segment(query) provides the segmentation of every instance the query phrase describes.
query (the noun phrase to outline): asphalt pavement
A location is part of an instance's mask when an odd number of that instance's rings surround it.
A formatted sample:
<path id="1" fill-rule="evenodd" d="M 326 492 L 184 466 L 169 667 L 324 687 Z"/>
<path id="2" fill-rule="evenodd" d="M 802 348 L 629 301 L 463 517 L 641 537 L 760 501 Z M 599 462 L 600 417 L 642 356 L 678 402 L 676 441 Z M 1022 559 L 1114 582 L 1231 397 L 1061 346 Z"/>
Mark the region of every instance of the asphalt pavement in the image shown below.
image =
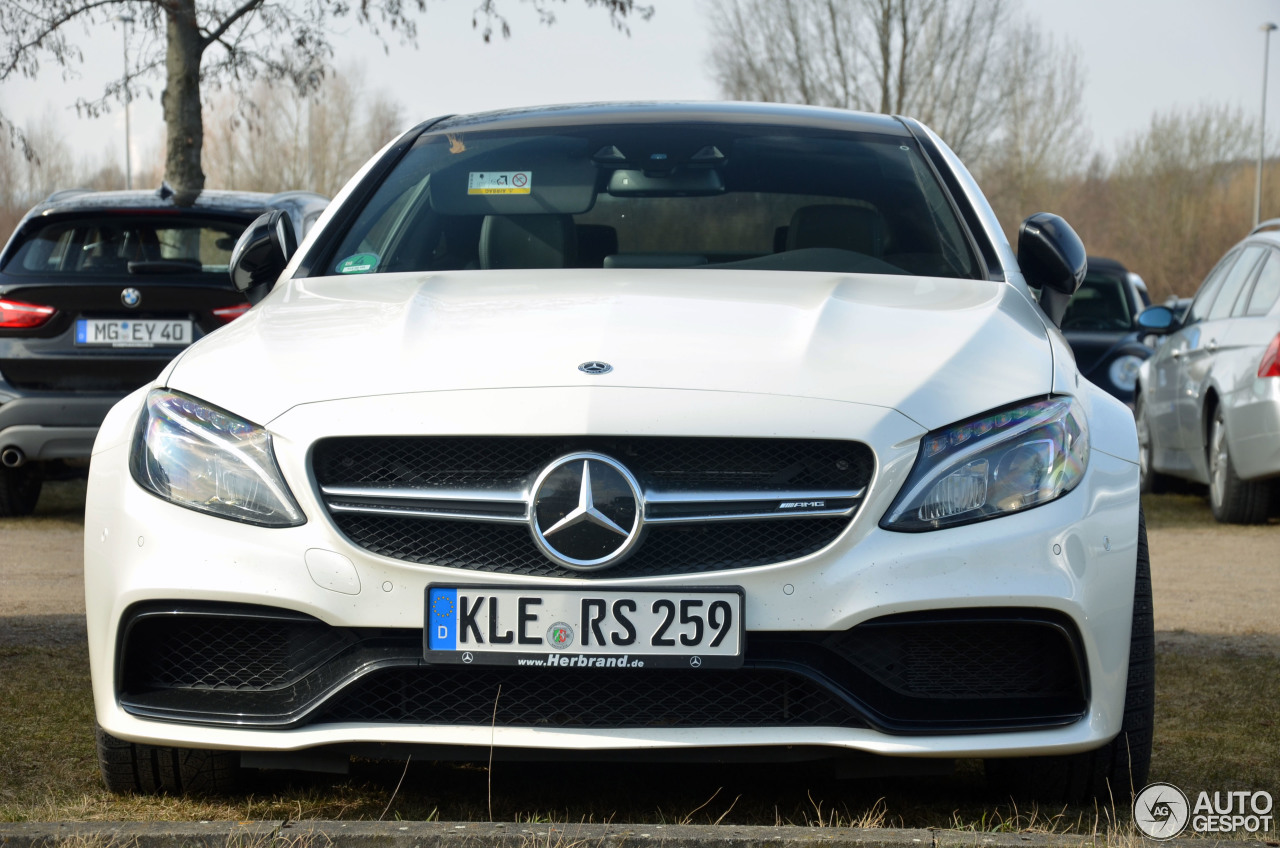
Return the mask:
<path id="1" fill-rule="evenodd" d="M 0 845 L 4 848 L 42 848 L 59 845 L 92 848 L 96 846 L 129 846 L 139 848 L 287 848 L 340 846 L 344 848 L 544 848 L 736 848 L 1070 848 L 1110 846 L 1117 848 L 1157 844 L 1135 837 L 1035 834 L 1003 834 L 937 830 L 657 825 L 543 824 L 301 821 L 297 822 L 29 823 L 0 824 Z M 1174 848 L 1209 848 L 1220 844 L 1240 848 L 1274 848 L 1280 844 L 1199 838 L 1168 840 L 1158 844 Z"/>

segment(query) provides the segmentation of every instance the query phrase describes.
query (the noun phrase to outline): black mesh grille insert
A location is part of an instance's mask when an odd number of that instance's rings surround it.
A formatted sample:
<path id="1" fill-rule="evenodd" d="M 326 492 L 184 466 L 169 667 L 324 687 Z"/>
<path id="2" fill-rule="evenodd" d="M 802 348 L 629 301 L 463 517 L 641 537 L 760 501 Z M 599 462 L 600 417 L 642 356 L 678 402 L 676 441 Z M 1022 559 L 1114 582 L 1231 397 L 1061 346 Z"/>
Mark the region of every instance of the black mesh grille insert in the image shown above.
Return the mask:
<path id="1" fill-rule="evenodd" d="M 536 576 L 613 579 L 679 573 L 697 573 L 767 564 L 804 556 L 827 546 L 850 521 L 845 518 L 740 522 L 650 528 L 636 552 L 620 564 L 599 572 L 575 572 L 547 560 L 536 548 L 525 525 L 505 525 L 348 514 L 334 516 L 337 526 L 355 543 L 375 553 L 412 562 L 441 565 L 478 571 Z"/>
<path id="2" fill-rule="evenodd" d="M 320 486 L 511 488 L 530 483 L 553 459 L 575 451 L 596 451 L 622 461 L 642 484 L 667 491 L 736 491 L 857 490 L 867 487 L 874 469 L 874 457 L 867 445 L 850 441 L 637 437 L 351 437 L 318 441 L 313 453 L 313 470 Z M 378 554 L 412 562 L 481 571 L 536 576 L 610 578 L 708 572 L 768 564 L 806 556 L 830 544 L 848 525 L 850 518 L 774 519 L 650 527 L 634 554 L 622 564 L 597 572 L 575 572 L 552 562 L 537 549 L 526 526 L 349 513 L 333 513 L 335 523 L 355 544 Z"/>
<path id="3" fill-rule="evenodd" d="M 336 629 L 306 615 L 261 607 L 203 604 L 181 609 L 148 605 L 131 612 L 125 624 L 120 702 L 131 713 L 173 721 L 289 728 L 329 722 L 490 725 L 498 703 L 497 722 L 503 726 L 606 728 L 671 727 L 873 727 L 893 733 L 952 732 L 1060 725 L 1077 720 L 1087 708 L 1088 684 L 1079 636 L 1069 618 L 1051 611 L 973 609 L 885 616 L 840 633 L 749 632 L 744 667 L 737 670 L 501 668 L 425 665 L 421 630 L 400 628 Z"/>
<path id="4" fill-rule="evenodd" d="M 128 634 L 127 686 L 132 689 L 183 689 L 257 691 L 279 689 L 293 684 L 358 640 L 350 631 L 330 627 L 315 619 L 283 620 L 255 616 L 185 615 L 153 614 L 137 619 Z"/>
<path id="5" fill-rule="evenodd" d="M 786 489 L 790 488 L 855 489 L 868 485 L 875 463 L 869 447 L 853 441 L 640 437 L 345 437 L 319 440 L 312 455 L 316 480 L 323 485 L 372 485 L 481 487 L 521 481 L 539 472 L 554 458 L 577 451 L 594 451 L 610 455 L 627 466 L 641 480 L 666 489 Z"/>
<path id="6" fill-rule="evenodd" d="M 432 669 L 392 669 L 370 675 L 352 686 L 316 719 L 321 722 L 345 721 L 543 727 L 612 728 L 674 727 L 865 726 L 856 711 L 821 687 L 800 675 L 770 670 L 711 671 L 652 670 L 641 673 L 605 669 L 586 674 L 557 669 L 539 672 Z"/>
<path id="7" fill-rule="evenodd" d="M 1078 672 L 1069 641 L 1059 629 L 1037 622 L 1007 620 L 1003 621 L 951 621 L 931 623 L 872 623 L 833 637 L 827 644 L 890 690 L 909 697 L 940 699 L 991 699 L 1017 697 L 1058 697 L 1078 691 Z"/>

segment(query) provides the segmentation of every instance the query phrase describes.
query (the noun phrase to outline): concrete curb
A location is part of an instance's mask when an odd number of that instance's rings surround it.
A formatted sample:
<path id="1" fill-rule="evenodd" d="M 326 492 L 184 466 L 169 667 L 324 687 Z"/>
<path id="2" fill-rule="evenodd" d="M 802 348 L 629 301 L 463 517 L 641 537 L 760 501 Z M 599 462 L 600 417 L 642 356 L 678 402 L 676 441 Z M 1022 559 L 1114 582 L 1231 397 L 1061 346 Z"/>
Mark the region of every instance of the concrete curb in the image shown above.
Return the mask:
<path id="1" fill-rule="evenodd" d="M 1080 848 L 1084 846 L 1117 846 L 1160 845 L 1175 848 L 1209 848 L 1220 845 L 1236 848 L 1261 848 L 1278 843 L 1201 838 L 1183 838 L 1157 843 L 1131 836 L 1093 837 L 1081 835 L 985 833 L 925 830 L 723 826 L 398 822 L 96 822 L 0 824 L 0 845 L 4 848 L 45 848 L 64 845 L 82 848 L 322 848 L 333 846 L 368 848 L 677 848 L 684 845 L 700 848 L 992 848 Z"/>

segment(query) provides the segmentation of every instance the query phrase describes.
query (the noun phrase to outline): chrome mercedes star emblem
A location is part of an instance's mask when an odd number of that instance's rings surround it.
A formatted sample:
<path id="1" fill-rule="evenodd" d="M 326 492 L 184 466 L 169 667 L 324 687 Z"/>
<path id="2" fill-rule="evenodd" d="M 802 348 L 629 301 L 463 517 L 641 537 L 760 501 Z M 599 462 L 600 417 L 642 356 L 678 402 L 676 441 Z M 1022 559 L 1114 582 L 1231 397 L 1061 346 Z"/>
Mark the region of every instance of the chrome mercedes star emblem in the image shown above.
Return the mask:
<path id="1" fill-rule="evenodd" d="M 129 287 L 121 291 L 120 299 L 123 305 L 130 308 L 135 308 L 140 305 L 142 298 L 141 292 L 137 288 Z"/>
<path id="2" fill-rule="evenodd" d="M 595 508 L 591 487 L 590 460 L 582 460 L 582 474 L 577 507 L 562 519 L 543 531 L 544 536 L 549 536 L 583 522 L 590 522 L 615 533 L 625 538 L 630 533 Z"/>
<path id="3" fill-rule="evenodd" d="M 579 370 L 590 375 L 599 375 L 606 374 L 612 371 L 613 367 L 608 363 L 600 361 L 590 361 L 582 363 L 578 366 Z"/>
<path id="4" fill-rule="evenodd" d="M 533 487 L 533 501 L 530 511 L 530 525 L 535 542 L 545 555 L 557 563 L 576 570 L 594 570 L 617 563 L 630 553 L 639 539 L 643 521 L 643 509 L 638 482 L 622 464 L 602 454 L 576 453 L 554 460 L 539 476 Z"/>

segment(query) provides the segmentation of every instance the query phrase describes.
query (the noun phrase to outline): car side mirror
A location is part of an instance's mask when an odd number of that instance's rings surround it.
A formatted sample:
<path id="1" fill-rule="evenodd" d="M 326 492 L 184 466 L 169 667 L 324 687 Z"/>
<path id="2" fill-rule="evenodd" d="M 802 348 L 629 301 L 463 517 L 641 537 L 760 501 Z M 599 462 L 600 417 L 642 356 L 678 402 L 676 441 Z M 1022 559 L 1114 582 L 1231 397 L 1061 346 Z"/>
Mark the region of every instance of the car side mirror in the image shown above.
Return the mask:
<path id="1" fill-rule="evenodd" d="M 1054 325 L 1059 325 L 1071 298 L 1083 281 L 1087 268 L 1087 255 L 1082 241 L 1069 224 L 1059 216 L 1049 213 L 1038 213 L 1027 218 L 1020 227 L 1018 239 L 1018 262 L 1028 286 L 1041 290 L 1040 304 Z"/>
<path id="2" fill-rule="evenodd" d="M 256 304 L 266 296 L 289 262 L 298 245 L 292 221 L 284 210 L 274 210 L 256 218 L 241 235 L 232 252 L 230 268 L 231 280 L 236 289 L 246 295 L 250 302 Z"/>
<path id="3" fill-rule="evenodd" d="M 1175 331 L 1178 327 L 1178 319 L 1172 310 L 1162 305 L 1153 305 L 1140 312 L 1135 320 L 1137 328 L 1147 333 L 1161 335 Z"/>

